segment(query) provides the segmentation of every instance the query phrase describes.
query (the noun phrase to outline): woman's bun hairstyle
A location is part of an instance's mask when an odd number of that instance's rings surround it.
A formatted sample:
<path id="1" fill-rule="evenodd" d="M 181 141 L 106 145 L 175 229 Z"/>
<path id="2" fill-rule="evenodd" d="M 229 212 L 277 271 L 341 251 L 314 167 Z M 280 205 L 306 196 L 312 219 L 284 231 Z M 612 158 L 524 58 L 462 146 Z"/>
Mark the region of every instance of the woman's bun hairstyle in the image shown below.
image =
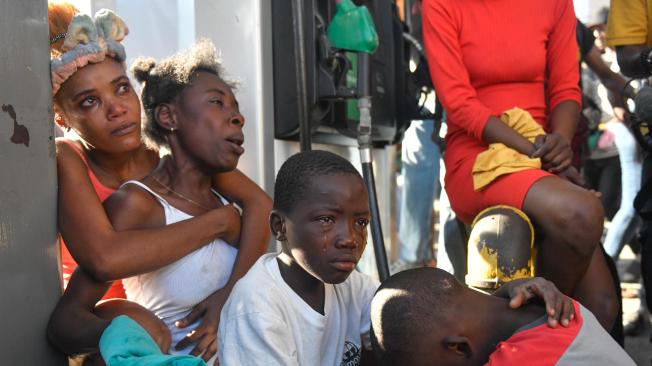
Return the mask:
<path id="1" fill-rule="evenodd" d="M 72 4 L 64 2 L 48 2 L 48 15 L 49 37 L 51 40 L 56 36 L 66 33 L 74 15 L 78 13 L 78 10 Z M 62 48 L 64 41 L 63 37 L 50 45 L 51 57 L 59 57 L 62 53 Z"/>
<path id="2" fill-rule="evenodd" d="M 143 83 L 147 82 L 150 78 L 151 72 L 155 68 L 156 64 L 156 60 L 153 58 L 140 57 L 133 61 L 131 68 L 132 73 L 138 82 Z"/>

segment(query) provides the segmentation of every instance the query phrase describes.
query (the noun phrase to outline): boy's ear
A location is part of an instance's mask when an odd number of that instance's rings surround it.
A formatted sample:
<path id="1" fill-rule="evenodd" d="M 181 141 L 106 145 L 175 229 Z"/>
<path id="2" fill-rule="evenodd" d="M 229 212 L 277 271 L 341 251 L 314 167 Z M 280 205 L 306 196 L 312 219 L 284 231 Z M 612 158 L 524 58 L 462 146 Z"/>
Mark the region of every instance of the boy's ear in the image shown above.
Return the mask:
<path id="1" fill-rule="evenodd" d="M 156 106 L 154 110 L 154 116 L 157 123 L 164 129 L 169 131 L 173 131 L 179 128 L 178 127 L 175 116 L 175 108 L 172 104 L 168 103 L 163 103 Z"/>
<path id="2" fill-rule="evenodd" d="M 285 216 L 277 211 L 273 210 L 270 215 L 270 228 L 272 233 L 277 241 L 283 242 L 287 240 L 286 235 L 286 231 Z"/>
<path id="3" fill-rule="evenodd" d="M 443 347 L 447 350 L 452 351 L 457 355 L 463 357 L 467 359 L 471 358 L 473 353 L 471 347 L 469 339 L 465 337 L 461 336 L 447 336 L 442 342 Z"/>

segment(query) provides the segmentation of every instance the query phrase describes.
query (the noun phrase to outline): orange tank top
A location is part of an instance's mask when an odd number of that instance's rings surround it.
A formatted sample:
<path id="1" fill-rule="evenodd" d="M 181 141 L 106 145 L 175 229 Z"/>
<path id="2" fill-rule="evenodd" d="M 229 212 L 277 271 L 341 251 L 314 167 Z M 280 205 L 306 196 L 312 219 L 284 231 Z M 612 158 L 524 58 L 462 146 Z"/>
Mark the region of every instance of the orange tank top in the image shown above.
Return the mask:
<path id="1" fill-rule="evenodd" d="M 66 140 L 61 140 L 68 144 L 80 157 L 87 168 L 87 172 L 96 193 L 101 202 L 104 202 L 115 190 L 104 185 L 99 181 L 89 166 L 83 153 L 74 142 Z M 78 265 L 68 250 L 62 237 L 61 242 L 61 255 L 63 279 L 64 288 L 67 287 L 70 277 Z M 112 283 L 112 285 L 102 299 L 119 298 L 126 298 L 126 296 L 122 281 L 118 280 Z"/>

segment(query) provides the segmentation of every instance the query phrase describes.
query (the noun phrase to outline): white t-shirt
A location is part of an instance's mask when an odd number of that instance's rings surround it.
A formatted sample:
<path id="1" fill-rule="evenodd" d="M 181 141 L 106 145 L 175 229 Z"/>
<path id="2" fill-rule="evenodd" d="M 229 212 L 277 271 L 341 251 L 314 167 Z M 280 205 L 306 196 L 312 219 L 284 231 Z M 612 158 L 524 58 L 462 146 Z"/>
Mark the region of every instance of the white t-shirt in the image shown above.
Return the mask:
<path id="1" fill-rule="evenodd" d="M 219 344 L 218 351 L 221 366 L 240 365 L 304 365 L 353 366 L 359 364 L 364 339 L 368 348 L 370 324 L 370 303 L 379 283 L 365 275 L 355 271 L 340 285 L 325 284 L 325 295 L 324 316 L 312 308 L 286 284 L 281 275 L 276 258 L 278 254 L 272 253 L 261 257 L 243 278 L 238 281 L 221 313 L 218 338 Z"/>

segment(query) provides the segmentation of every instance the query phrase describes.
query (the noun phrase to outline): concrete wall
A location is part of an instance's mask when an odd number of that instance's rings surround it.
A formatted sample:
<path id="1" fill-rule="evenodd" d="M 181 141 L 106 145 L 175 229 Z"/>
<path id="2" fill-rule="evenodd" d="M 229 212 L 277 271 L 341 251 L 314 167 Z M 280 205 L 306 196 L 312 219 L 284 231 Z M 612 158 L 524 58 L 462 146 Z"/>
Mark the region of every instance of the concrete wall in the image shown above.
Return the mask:
<path id="1" fill-rule="evenodd" d="M 60 294 L 56 239 L 56 173 L 51 104 L 51 88 L 49 70 L 47 4 L 46 0 L 34 1 L 0 0 L 0 78 L 2 85 L 0 89 L 0 181 L 0 311 L 2 322 L 0 337 L 0 365 L 66 365 L 65 358 L 51 349 L 46 340 L 45 327 L 50 313 Z"/>

